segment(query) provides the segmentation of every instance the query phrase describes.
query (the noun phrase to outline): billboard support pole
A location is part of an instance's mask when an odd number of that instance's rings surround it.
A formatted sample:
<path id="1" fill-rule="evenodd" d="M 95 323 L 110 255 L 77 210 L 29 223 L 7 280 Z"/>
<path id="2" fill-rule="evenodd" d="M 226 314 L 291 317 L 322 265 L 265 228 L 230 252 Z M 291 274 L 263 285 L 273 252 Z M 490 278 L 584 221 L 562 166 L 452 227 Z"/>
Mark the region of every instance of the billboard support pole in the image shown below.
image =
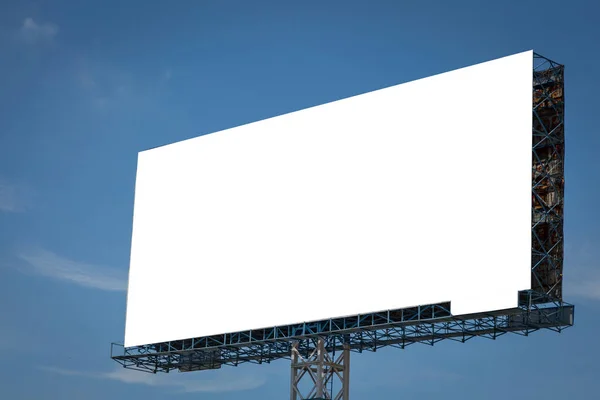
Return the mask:
<path id="1" fill-rule="evenodd" d="M 327 350 L 324 338 L 310 339 L 315 342 L 314 348 L 306 355 L 301 354 L 299 342 L 293 342 L 291 352 L 291 375 L 290 400 L 305 400 L 309 399 L 320 400 L 349 400 L 349 377 L 350 347 L 348 343 L 344 344 L 342 353 L 336 358 L 334 351 L 330 354 Z M 335 380 L 339 383 L 338 387 L 334 387 Z M 300 387 L 303 382 L 308 383 L 303 385 L 304 391 Z"/>

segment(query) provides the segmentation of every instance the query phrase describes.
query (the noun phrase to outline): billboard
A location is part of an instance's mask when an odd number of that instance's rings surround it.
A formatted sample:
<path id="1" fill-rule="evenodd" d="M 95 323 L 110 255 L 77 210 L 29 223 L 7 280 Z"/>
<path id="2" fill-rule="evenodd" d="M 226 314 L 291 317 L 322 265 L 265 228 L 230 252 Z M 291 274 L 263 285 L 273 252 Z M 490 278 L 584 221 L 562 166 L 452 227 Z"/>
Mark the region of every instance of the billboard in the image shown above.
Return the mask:
<path id="1" fill-rule="evenodd" d="M 531 288 L 532 51 L 511 56 L 141 152 L 138 156 L 125 337 L 126 347 L 318 320 L 433 303 L 450 302 L 452 315 L 517 307 L 518 291 Z"/>

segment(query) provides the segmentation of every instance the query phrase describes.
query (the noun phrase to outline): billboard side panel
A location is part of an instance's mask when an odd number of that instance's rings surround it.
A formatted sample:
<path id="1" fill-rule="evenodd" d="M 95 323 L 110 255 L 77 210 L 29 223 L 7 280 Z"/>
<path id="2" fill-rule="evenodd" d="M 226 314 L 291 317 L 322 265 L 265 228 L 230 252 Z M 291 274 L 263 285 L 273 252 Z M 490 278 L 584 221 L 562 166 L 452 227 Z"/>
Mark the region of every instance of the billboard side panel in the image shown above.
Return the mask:
<path id="1" fill-rule="evenodd" d="M 453 315 L 517 306 L 517 292 L 531 287 L 531 152 L 532 52 L 527 52 L 150 150 L 139 154 L 128 296 L 125 347 L 426 304 L 450 301 Z"/>

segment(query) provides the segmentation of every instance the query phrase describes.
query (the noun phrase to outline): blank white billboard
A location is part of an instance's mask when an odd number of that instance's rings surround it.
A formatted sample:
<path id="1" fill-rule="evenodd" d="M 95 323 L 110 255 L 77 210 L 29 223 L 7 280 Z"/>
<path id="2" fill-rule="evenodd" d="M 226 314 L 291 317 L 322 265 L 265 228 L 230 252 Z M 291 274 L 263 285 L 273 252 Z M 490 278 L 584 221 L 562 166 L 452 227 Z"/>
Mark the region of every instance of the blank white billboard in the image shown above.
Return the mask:
<path id="1" fill-rule="evenodd" d="M 125 347 L 132 346 L 450 301 L 453 315 L 516 307 L 518 291 L 531 288 L 532 51 L 523 53 L 180 142 L 139 153 L 126 319 Z"/>

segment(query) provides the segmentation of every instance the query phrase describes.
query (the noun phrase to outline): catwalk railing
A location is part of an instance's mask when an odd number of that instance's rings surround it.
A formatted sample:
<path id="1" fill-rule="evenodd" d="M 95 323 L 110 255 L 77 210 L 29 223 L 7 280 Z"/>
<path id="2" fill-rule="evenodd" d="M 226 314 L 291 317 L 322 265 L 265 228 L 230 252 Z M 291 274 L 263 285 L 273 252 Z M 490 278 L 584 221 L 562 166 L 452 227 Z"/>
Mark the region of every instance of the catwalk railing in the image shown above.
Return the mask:
<path id="1" fill-rule="evenodd" d="M 447 309 L 448 304 L 437 304 L 408 309 L 396 310 L 271 328 L 129 348 L 114 343 L 110 356 L 125 367 L 149 372 L 190 371 L 220 368 L 223 364 L 235 366 L 247 362 L 260 364 L 283 358 L 289 358 L 293 343 L 298 343 L 298 350 L 309 354 L 314 348 L 315 338 L 325 338 L 327 351 L 342 350 L 344 343 L 348 343 L 352 351 L 373 351 L 388 346 L 402 348 L 417 343 L 432 345 L 445 339 L 463 342 L 477 336 L 494 339 L 507 333 L 527 335 L 543 328 L 559 332 L 573 324 L 574 309 L 572 305 L 560 302 L 540 304 L 534 297 L 539 296 L 532 292 L 523 292 L 521 299 L 524 303 L 521 307 L 493 312 L 451 317 Z"/>

